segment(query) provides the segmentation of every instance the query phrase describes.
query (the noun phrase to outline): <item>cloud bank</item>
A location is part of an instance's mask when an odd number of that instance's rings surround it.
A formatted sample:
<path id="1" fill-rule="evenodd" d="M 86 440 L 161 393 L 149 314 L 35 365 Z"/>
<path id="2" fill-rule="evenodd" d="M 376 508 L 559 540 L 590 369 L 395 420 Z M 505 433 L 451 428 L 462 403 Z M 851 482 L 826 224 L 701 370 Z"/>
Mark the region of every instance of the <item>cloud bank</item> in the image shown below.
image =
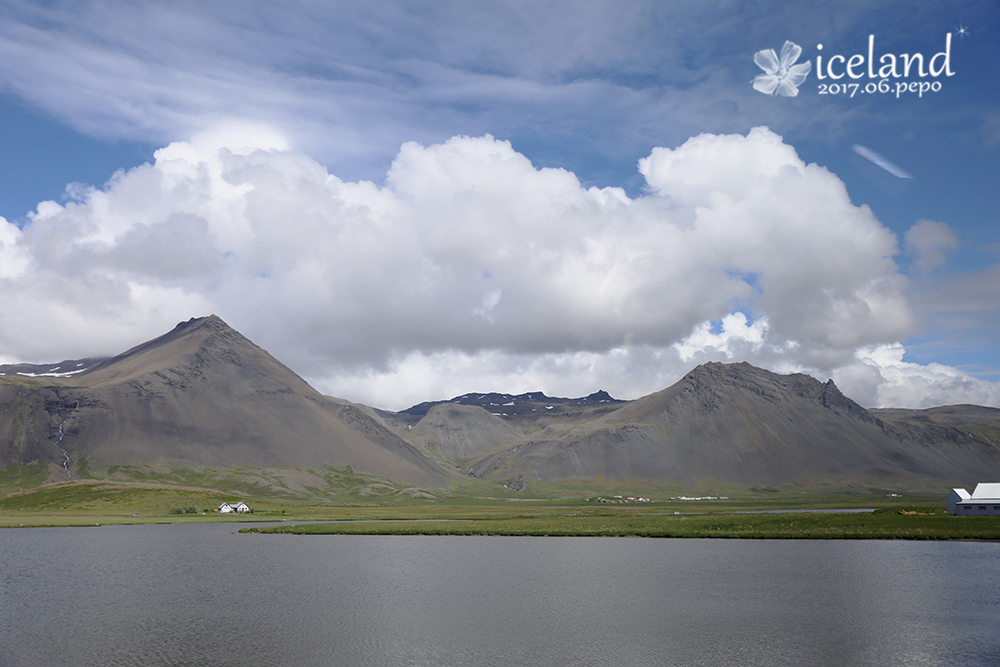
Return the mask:
<path id="1" fill-rule="evenodd" d="M 617 188 L 585 188 L 571 171 L 537 168 L 505 140 L 460 136 L 436 145 L 403 144 L 382 184 L 342 181 L 306 154 L 285 149 L 281 136 L 259 127 L 244 129 L 244 140 L 222 131 L 158 150 L 154 162 L 117 174 L 101 189 L 68 188 L 69 202 L 42 202 L 23 229 L 0 221 L 0 357 L 42 361 L 117 352 L 167 330 L 180 320 L 215 312 L 330 394 L 393 409 L 474 390 L 538 391 L 577 396 L 602 388 L 629 399 L 664 387 L 702 360 L 746 360 L 780 371 L 801 370 L 837 378 L 844 390 L 871 405 L 889 401 L 910 406 L 935 399 L 964 374 L 941 375 L 870 351 L 896 345 L 913 327 L 904 278 L 896 267 L 897 239 L 866 207 L 853 206 L 840 179 L 822 167 L 804 163 L 780 137 L 762 126 L 742 135 L 700 135 L 673 149 L 656 148 L 638 164 L 647 190 L 636 198 Z M 909 245 L 932 265 L 949 240 L 940 223 L 925 222 L 908 237 Z M 997 402 L 994 385 L 969 383 L 972 402 Z M 920 375 L 916 389 L 899 378 Z"/>

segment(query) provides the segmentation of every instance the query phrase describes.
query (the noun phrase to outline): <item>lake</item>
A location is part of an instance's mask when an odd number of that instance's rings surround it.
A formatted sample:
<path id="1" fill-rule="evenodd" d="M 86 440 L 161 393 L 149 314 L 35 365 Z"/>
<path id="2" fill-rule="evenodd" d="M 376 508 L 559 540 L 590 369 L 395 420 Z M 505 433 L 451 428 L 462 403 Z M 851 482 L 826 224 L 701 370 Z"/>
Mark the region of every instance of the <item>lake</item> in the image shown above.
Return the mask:
<path id="1" fill-rule="evenodd" d="M 704 540 L 617 538 L 237 535 L 239 525 L 203 524 L 0 530 L 0 666 L 326 666 L 655 666 L 1000 665 L 1000 544 L 961 542 Z"/>

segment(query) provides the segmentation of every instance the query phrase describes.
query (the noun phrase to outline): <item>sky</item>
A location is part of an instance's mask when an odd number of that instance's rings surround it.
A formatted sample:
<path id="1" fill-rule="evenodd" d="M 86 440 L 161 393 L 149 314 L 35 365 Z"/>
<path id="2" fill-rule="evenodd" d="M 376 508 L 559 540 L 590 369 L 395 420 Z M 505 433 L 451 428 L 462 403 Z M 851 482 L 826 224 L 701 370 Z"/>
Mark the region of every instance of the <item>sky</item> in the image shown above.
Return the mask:
<path id="1" fill-rule="evenodd" d="M 745 361 L 780 373 L 807 372 L 868 407 L 926 407 L 964 402 L 1000 407 L 1000 13 L 995 2 L 380 2 L 0 2 L 0 363 L 53 361 L 118 354 L 193 317 L 217 314 L 328 395 L 394 410 L 479 390 L 577 397 L 602 389 L 627 400 L 664 389 L 700 363 Z"/>

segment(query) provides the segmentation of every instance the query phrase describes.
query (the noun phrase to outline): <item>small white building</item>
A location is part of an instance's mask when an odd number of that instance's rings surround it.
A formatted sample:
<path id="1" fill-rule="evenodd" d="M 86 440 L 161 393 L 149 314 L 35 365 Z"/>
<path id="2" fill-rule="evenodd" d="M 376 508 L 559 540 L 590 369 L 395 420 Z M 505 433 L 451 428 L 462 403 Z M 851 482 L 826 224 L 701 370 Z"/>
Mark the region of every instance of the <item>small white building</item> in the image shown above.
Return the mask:
<path id="1" fill-rule="evenodd" d="M 946 500 L 948 513 L 958 515 L 989 515 L 1000 516 L 1000 483 L 978 483 L 971 496 L 964 488 L 953 488 Z"/>
<path id="2" fill-rule="evenodd" d="M 227 502 L 223 502 L 216 511 L 220 513 L 248 513 L 252 511 L 245 502 L 241 501 L 234 506 Z"/>

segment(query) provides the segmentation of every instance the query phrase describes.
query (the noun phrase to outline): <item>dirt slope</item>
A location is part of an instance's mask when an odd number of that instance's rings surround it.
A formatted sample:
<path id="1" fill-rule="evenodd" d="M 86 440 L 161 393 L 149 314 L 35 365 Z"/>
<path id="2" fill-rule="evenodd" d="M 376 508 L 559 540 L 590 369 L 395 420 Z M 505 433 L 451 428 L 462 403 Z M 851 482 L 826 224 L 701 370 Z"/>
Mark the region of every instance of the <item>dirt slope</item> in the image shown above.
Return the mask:
<path id="1" fill-rule="evenodd" d="M 298 466 L 345 465 L 418 485 L 441 485 L 443 481 L 439 467 L 356 407 L 321 395 L 293 372 L 215 316 L 182 322 L 173 331 L 96 365 L 71 379 L 0 377 L 0 458 L 3 466 L 13 462 L 39 460 L 61 461 L 65 449 L 76 463 L 84 456 L 93 467 L 130 461 L 161 461 L 174 464 L 217 466 L 246 465 L 291 465 Z"/>
<path id="2" fill-rule="evenodd" d="M 580 425 L 568 427 L 549 426 L 526 441 L 478 460 L 470 469 L 472 475 L 499 479 L 525 475 L 542 479 L 591 478 L 601 475 L 614 480 L 649 479 L 684 482 L 710 480 L 749 484 L 773 484 L 814 479 L 929 478 L 960 481 L 983 475 L 1000 478 L 1000 453 L 996 447 L 971 432 L 949 426 L 886 423 L 843 395 L 832 382 L 822 383 L 804 374 L 780 375 L 745 364 L 708 363 L 695 369 L 672 387 L 630 403 L 609 414 Z"/>
<path id="3" fill-rule="evenodd" d="M 454 461 L 468 459 L 485 453 L 500 446 L 524 439 L 524 432 L 478 406 L 445 403 L 432 406 L 426 414 L 412 429 L 407 439 L 416 446 L 434 455 L 439 455 Z"/>

